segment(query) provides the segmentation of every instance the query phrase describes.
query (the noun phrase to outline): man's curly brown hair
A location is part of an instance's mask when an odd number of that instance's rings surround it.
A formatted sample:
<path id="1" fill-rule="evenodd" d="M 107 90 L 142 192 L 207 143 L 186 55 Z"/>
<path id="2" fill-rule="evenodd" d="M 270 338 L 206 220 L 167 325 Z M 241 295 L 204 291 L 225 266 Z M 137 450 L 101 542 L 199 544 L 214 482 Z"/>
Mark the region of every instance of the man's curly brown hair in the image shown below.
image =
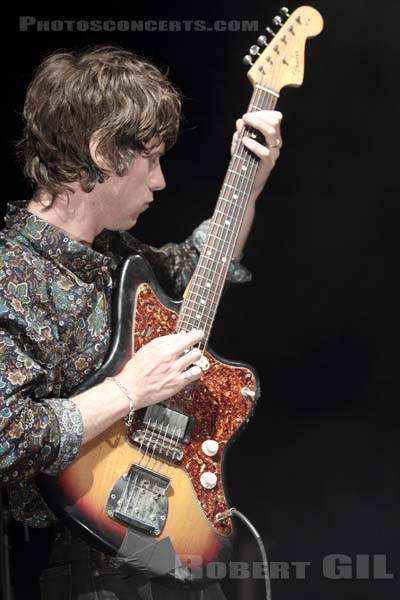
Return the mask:
<path id="1" fill-rule="evenodd" d="M 165 144 L 166 150 L 175 143 L 178 133 L 181 105 L 180 95 L 163 73 L 148 61 L 129 51 L 113 46 L 102 46 L 83 51 L 59 51 L 46 58 L 37 69 L 28 89 L 23 112 L 24 127 L 22 140 L 18 143 L 18 152 L 23 161 L 25 174 L 37 190 L 45 190 L 51 193 L 53 199 L 62 192 L 72 191 L 68 184 L 79 181 L 83 191 L 90 192 L 98 182 L 104 182 L 111 174 L 124 175 L 135 156 L 145 153 L 150 142 L 155 139 Z M 98 141 L 97 150 L 106 161 L 107 168 L 101 168 L 91 157 L 89 143 L 94 133 Z"/>

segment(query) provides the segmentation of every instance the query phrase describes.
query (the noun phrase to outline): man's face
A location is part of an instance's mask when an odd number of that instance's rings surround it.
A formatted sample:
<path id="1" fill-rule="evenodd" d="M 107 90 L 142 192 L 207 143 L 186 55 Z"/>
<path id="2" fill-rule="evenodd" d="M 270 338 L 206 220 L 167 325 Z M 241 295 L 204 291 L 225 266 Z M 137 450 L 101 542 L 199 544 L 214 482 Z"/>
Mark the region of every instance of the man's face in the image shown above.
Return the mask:
<path id="1" fill-rule="evenodd" d="M 164 150 L 163 145 L 154 146 L 148 155 L 144 156 L 140 155 L 135 158 L 124 177 L 113 175 L 102 184 L 98 184 L 100 195 L 100 201 L 97 206 L 99 210 L 98 215 L 100 229 L 119 230 L 128 230 L 135 225 L 140 214 L 148 208 L 153 199 L 153 192 L 164 189 L 166 185 L 160 163 L 160 158 Z"/>

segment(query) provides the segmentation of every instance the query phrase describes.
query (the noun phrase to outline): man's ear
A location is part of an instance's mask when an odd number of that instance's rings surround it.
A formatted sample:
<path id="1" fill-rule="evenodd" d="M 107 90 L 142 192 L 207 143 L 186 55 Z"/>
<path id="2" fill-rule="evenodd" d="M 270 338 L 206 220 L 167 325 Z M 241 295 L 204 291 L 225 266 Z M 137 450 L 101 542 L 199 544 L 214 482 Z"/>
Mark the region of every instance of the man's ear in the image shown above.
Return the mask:
<path id="1" fill-rule="evenodd" d="M 100 169 L 109 170 L 109 165 L 107 161 L 104 157 L 100 152 L 98 148 L 100 140 L 100 131 L 95 131 L 90 138 L 89 147 L 91 158 Z"/>

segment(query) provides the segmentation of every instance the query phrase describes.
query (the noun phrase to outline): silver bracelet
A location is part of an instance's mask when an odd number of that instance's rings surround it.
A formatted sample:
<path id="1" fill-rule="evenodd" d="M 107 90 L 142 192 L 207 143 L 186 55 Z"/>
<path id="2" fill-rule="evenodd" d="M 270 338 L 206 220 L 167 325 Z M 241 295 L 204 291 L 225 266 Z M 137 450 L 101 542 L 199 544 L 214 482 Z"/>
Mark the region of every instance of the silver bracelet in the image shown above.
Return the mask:
<path id="1" fill-rule="evenodd" d="M 109 380 L 114 382 L 124 393 L 129 401 L 129 411 L 125 418 L 126 423 L 129 428 L 131 426 L 134 414 L 135 408 L 133 399 L 128 389 L 118 378 L 114 377 L 105 377 L 105 382 Z"/>

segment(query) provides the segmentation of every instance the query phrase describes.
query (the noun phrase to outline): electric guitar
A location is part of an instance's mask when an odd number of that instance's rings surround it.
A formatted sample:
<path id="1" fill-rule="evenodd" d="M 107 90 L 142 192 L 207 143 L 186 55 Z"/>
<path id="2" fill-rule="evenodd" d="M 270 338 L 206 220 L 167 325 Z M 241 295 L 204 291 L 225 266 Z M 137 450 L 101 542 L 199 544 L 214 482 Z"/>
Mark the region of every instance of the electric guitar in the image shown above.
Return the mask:
<path id="1" fill-rule="evenodd" d="M 257 375 L 249 365 L 224 360 L 212 351 L 207 344 L 257 169 L 257 158 L 240 143 L 241 136 L 255 133 L 246 127 L 240 135 L 229 165 L 209 228 L 207 239 L 183 301 L 173 301 L 162 291 L 146 261 L 138 255 L 128 257 L 121 267 L 113 307 L 113 340 L 104 364 L 94 376 L 75 392 L 81 392 L 118 373 L 135 352 L 155 337 L 195 328 L 205 331 L 200 362 L 202 378 L 167 401 L 138 411 L 129 426 L 122 419 L 83 447 L 77 459 L 58 477 L 39 476 L 38 484 L 47 503 L 59 517 L 98 550 L 124 559 L 148 576 L 189 585 L 215 581 L 215 565 L 226 565 L 230 557 L 234 534 L 225 487 L 224 461 L 231 446 L 252 415 L 261 390 Z M 248 76 L 254 88 L 248 111 L 274 109 L 281 89 L 286 86 L 300 86 L 303 80 L 305 41 L 320 33 L 323 27 L 322 16 L 312 7 L 302 6 L 289 15 L 286 8 L 273 20 L 278 31 L 267 30 L 273 37 L 269 44 L 265 36 L 260 36 L 244 62 L 249 65 Z"/>

